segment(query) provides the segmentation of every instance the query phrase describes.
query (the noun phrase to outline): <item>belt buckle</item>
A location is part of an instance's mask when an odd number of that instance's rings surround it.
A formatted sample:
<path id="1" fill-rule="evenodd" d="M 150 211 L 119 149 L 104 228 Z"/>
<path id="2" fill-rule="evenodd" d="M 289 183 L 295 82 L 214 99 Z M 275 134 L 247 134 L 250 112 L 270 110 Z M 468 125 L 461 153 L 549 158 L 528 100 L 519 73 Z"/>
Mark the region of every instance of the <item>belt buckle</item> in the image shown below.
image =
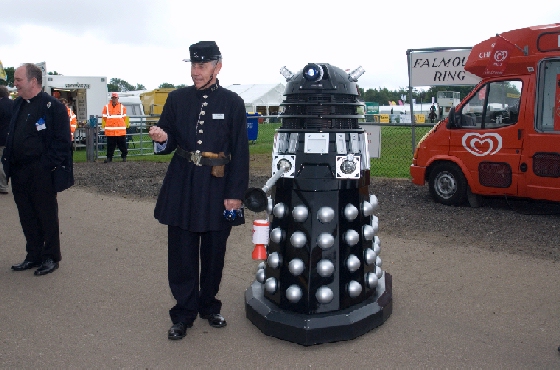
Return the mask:
<path id="1" fill-rule="evenodd" d="M 202 157 L 201 153 L 198 151 L 196 151 L 191 153 L 191 160 L 195 165 L 200 166 L 201 166 L 200 160 L 201 162 Z"/>

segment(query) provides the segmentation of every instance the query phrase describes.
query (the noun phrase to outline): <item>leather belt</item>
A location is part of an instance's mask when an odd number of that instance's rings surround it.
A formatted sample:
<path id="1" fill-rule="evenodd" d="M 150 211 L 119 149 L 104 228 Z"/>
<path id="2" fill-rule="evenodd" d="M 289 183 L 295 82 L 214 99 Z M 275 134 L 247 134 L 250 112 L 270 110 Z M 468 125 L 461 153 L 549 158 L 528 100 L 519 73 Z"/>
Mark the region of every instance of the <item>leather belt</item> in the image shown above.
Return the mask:
<path id="1" fill-rule="evenodd" d="M 203 166 L 201 165 L 210 166 L 221 166 L 226 164 L 230 162 L 230 156 L 225 157 L 221 158 L 212 158 L 205 156 L 206 152 L 198 152 L 200 151 L 193 152 L 189 152 L 177 146 L 175 153 L 180 156 L 184 158 L 198 166 Z M 216 155 L 218 154 L 210 153 Z"/>

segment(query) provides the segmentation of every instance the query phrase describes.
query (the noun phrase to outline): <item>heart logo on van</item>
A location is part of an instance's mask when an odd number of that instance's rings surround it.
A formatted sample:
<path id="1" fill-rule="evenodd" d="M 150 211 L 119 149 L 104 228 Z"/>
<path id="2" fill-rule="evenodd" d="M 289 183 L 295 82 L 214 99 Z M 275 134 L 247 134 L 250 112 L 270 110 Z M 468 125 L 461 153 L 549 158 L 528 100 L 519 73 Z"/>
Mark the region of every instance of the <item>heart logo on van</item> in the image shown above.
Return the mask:
<path id="1" fill-rule="evenodd" d="M 493 133 L 480 134 L 476 133 L 466 133 L 462 138 L 462 144 L 465 149 L 472 154 L 476 156 L 482 156 L 493 155 L 497 153 L 502 147 L 502 138 L 499 134 Z"/>

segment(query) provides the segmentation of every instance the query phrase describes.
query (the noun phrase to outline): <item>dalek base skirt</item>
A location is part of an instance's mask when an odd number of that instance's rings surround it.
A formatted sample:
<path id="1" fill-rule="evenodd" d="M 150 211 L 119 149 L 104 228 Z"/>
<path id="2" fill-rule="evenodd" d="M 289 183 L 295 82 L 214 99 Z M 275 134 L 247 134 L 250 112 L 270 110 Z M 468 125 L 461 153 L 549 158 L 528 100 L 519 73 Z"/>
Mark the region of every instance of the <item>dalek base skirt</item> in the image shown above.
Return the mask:
<path id="1" fill-rule="evenodd" d="M 262 189 L 249 189 L 244 202 L 247 208 L 256 212 L 266 211 L 270 218 L 264 224 L 269 226 L 265 260 L 260 264 L 253 283 L 245 292 L 246 316 L 265 334 L 304 345 L 309 345 L 353 339 L 384 323 L 392 312 L 392 296 L 391 275 L 382 270 L 381 242 L 378 236 L 377 197 L 369 194 L 370 176 L 370 159 L 366 131 L 358 124 L 364 119 L 363 104 L 359 99 L 356 70 L 349 74 L 331 65 L 310 63 L 296 75 L 284 71 L 287 82 L 283 111 L 279 116 L 283 122 L 275 136 L 272 155 L 272 176 Z M 263 244 L 266 237 L 256 244 Z"/>
<path id="2" fill-rule="evenodd" d="M 373 296 L 359 304 L 340 311 L 329 313 L 311 315 L 291 312 L 284 310 L 265 298 L 263 285 L 257 281 L 253 282 L 251 286 L 245 291 L 246 316 L 257 328 L 267 335 L 306 346 L 331 342 L 350 340 L 358 337 L 383 324 L 392 313 L 392 276 L 385 272 L 378 283 L 379 297 Z"/>

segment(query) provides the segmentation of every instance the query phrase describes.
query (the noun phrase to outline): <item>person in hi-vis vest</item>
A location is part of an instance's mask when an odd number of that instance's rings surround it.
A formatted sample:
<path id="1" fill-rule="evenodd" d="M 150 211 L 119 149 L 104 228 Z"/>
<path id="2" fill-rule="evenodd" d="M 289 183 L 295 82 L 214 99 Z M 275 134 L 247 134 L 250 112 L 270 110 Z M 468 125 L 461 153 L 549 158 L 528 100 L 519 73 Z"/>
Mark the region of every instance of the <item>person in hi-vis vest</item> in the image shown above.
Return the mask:
<path id="1" fill-rule="evenodd" d="M 118 101 L 119 97 L 117 92 L 111 92 L 111 100 L 108 104 L 104 106 L 102 116 L 102 128 L 104 129 L 107 140 L 107 157 L 104 163 L 112 162 L 112 158 L 116 147 L 118 147 L 121 152 L 121 158 L 125 163 L 128 152 L 126 145 L 126 130 L 129 126 L 129 120 L 126 114 L 126 108 Z"/>
<path id="2" fill-rule="evenodd" d="M 74 113 L 70 104 L 67 99 L 62 98 L 60 99 L 59 99 L 65 106 L 68 112 L 69 117 L 70 121 L 70 127 L 71 137 L 72 143 L 74 140 L 74 133 L 77 127 L 77 121 L 75 113 Z"/>

